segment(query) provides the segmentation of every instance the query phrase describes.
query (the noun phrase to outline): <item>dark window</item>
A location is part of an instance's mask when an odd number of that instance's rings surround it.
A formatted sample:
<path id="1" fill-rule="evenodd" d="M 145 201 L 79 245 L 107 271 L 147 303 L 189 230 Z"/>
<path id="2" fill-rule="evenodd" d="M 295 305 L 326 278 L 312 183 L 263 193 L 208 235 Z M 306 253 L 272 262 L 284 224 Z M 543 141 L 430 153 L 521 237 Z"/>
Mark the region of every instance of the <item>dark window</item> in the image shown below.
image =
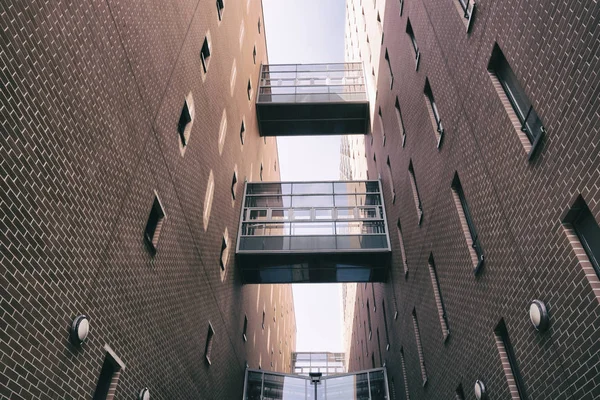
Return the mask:
<path id="1" fill-rule="evenodd" d="M 263 181 L 263 165 L 261 162 L 260 169 L 260 174 L 259 172 L 260 181 Z"/>
<path id="2" fill-rule="evenodd" d="M 216 4 L 218 15 L 219 21 L 222 20 L 222 16 L 224 7 L 224 3 L 223 0 L 216 0 Z"/>
<path id="3" fill-rule="evenodd" d="M 433 257 L 433 254 L 430 254 L 429 261 L 429 270 L 433 288 L 436 305 L 438 309 L 439 318 L 441 323 L 443 336 L 445 341 L 448 337 L 450 332 L 449 327 L 448 320 L 444 303 L 442 295 L 438 276 L 437 271 Z"/>
<path id="4" fill-rule="evenodd" d="M 580 242 L 586 253 L 590 262 L 599 278 L 600 278 L 600 227 L 582 197 L 580 196 L 571 209 L 567 217 L 565 222 L 572 224 L 574 230 L 578 237 Z"/>
<path id="5" fill-rule="evenodd" d="M 242 119 L 240 131 L 240 137 L 241 143 L 243 146 L 245 139 L 245 133 L 246 129 L 245 127 L 245 123 Z"/>
<path id="6" fill-rule="evenodd" d="M 506 326 L 504 320 L 501 320 L 495 329 L 496 342 L 505 373 L 511 392 L 517 391 L 521 400 L 526 400 L 527 398 L 524 384 L 513 349 L 511 344 Z M 508 366 L 503 360 L 508 359 Z"/>
<path id="7" fill-rule="evenodd" d="M 409 400 L 410 398 L 410 394 L 408 386 L 408 382 L 406 366 L 404 352 L 403 348 L 401 348 L 400 353 L 400 358 L 402 371 L 404 388 L 405 398 L 405 400 Z"/>
<path id="8" fill-rule="evenodd" d="M 416 65 L 416 70 L 418 70 L 420 58 L 420 52 L 418 46 L 410 20 L 408 20 L 406 29 L 406 33 L 409 35 L 414 53 Z"/>
<path id="9" fill-rule="evenodd" d="M 376 368 L 374 353 L 372 351 L 371 355 L 372 367 L 373 369 Z"/>
<path id="10" fill-rule="evenodd" d="M 389 350 L 390 346 L 389 332 L 388 327 L 387 316 L 386 312 L 385 303 L 386 302 L 382 301 L 382 311 L 383 315 L 385 332 L 386 342 L 386 351 Z"/>
<path id="11" fill-rule="evenodd" d="M 265 327 L 265 315 L 266 317 L 265 311 L 263 311 L 262 318 L 262 327 L 263 331 Z"/>
<path id="12" fill-rule="evenodd" d="M 503 54 L 497 43 L 494 47 L 488 68 L 490 72 L 497 77 L 513 109 L 521 124 L 520 130 L 524 132 L 532 146 L 529 153 L 530 159 L 533 154 L 537 146 L 545 131 L 542 122 L 522 87 Z"/>
<path id="13" fill-rule="evenodd" d="M 388 52 L 388 51 L 386 48 L 385 55 L 385 59 L 387 63 L 389 73 L 390 81 L 390 89 L 393 88 L 394 78 L 390 60 Z"/>
<path id="14" fill-rule="evenodd" d="M 402 147 L 406 146 L 405 145 L 406 139 L 406 133 L 405 126 L 404 124 L 400 106 L 398 97 L 396 95 L 395 108 L 396 115 L 398 122 L 398 126 L 402 136 Z"/>
<path id="15" fill-rule="evenodd" d="M 442 124 L 441 119 L 430 85 L 428 79 L 426 79 L 424 93 L 428 102 L 430 114 L 434 122 L 438 149 L 441 145 L 442 139 L 444 134 L 444 130 Z"/>
<path id="16" fill-rule="evenodd" d="M 393 181 L 391 164 L 389 156 L 387 158 L 387 165 L 388 179 L 390 183 L 389 183 L 392 196 L 392 203 L 395 204 L 396 198 L 396 194 Z"/>
<path id="17" fill-rule="evenodd" d="M 455 395 L 455 399 L 458 400 L 465 400 L 465 397 L 464 392 L 462 386 L 462 384 L 460 384 L 456 390 Z"/>
<path id="18" fill-rule="evenodd" d="M 427 377 L 427 373 L 425 365 L 423 350 L 418 323 L 417 317 L 415 308 L 413 310 L 412 317 L 415 336 L 418 354 L 420 363 L 420 367 L 422 376 L 422 381 L 423 387 L 427 382 L 428 378 Z"/>
<path id="19" fill-rule="evenodd" d="M 403 12 L 403 10 L 404 0 L 399 0 L 399 6 L 400 12 L 400 16 L 402 16 Z"/>
<path id="20" fill-rule="evenodd" d="M 466 30 L 468 34 L 471 28 L 476 6 L 475 1 L 467 0 L 458 0 L 458 2 L 461 8 L 462 8 L 464 20 L 466 25 Z"/>
<path id="21" fill-rule="evenodd" d="M 244 316 L 243 333 L 243 340 L 246 341 L 247 341 L 247 332 L 248 320 L 246 315 Z"/>
<path id="22" fill-rule="evenodd" d="M 248 100 L 250 101 L 252 98 L 252 87 L 251 82 L 252 81 L 248 80 L 247 90 Z"/>
<path id="23" fill-rule="evenodd" d="M 468 246 L 470 246 L 472 259 L 475 269 L 475 273 L 477 273 L 483 264 L 484 256 L 483 250 L 466 200 L 460 180 L 456 172 L 452 184 L 452 188 L 453 192 L 459 201 L 456 205 L 459 216 L 464 217 L 467 227 L 467 231 L 464 231 Z"/>
<path id="24" fill-rule="evenodd" d="M 94 394 L 93 400 L 107 400 L 112 399 L 117 385 L 121 369 L 119 365 L 108 352 L 106 353 L 97 384 Z"/>
<path id="25" fill-rule="evenodd" d="M 386 136 L 384 128 L 383 119 L 382 114 L 381 107 L 379 107 L 378 112 L 378 118 L 381 131 L 382 141 L 382 146 L 385 146 L 386 144 Z"/>
<path id="26" fill-rule="evenodd" d="M 211 54 L 210 45 L 207 37 L 205 37 L 201 50 L 201 60 L 203 68 L 203 70 L 206 74 L 208 68 L 210 56 Z"/>
<path id="27" fill-rule="evenodd" d="M 423 216 L 423 210 L 421 201 L 417 186 L 412 160 L 409 163 L 409 173 L 415 206 L 417 210 L 418 222 L 419 226 L 421 224 Z"/>
<path id="28" fill-rule="evenodd" d="M 237 171 L 234 171 L 232 179 L 232 183 L 231 188 L 232 197 L 235 201 L 236 195 L 238 178 L 237 175 Z"/>
<path id="29" fill-rule="evenodd" d="M 407 259 L 406 252 L 403 239 L 401 225 L 400 220 L 398 217 L 397 224 L 397 230 L 402 259 L 404 270 L 405 277 L 409 276 L 408 275 L 408 264 Z"/>
<path id="30" fill-rule="evenodd" d="M 256 64 L 256 57 L 257 55 L 256 46 L 254 46 L 253 51 L 253 63 Z"/>
<path id="31" fill-rule="evenodd" d="M 193 110 L 193 103 L 188 96 L 184 102 L 178 123 L 177 131 L 178 131 L 180 138 L 182 147 L 187 146 L 190 137 L 194 111 Z"/>
<path id="32" fill-rule="evenodd" d="M 227 229 L 226 232 L 223 236 L 222 239 L 221 253 L 220 258 L 220 263 L 221 269 L 223 272 L 226 268 L 228 261 L 229 255 L 228 246 Z"/>
<path id="33" fill-rule="evenodd" d="M 261 31 L 261 21 L 259 17 L 258 22 L 258 32 L 260 35 Z"/>
<path id="34" fill-rule="evenodd" d="M 211 357 L 212 348 L 213 344 L 214 330 L 211 324 L 209 323 L 206 341 L 205 348 L 205 353 L 204 351 L 205 358 L 209 365 L 211 364 L 210 355 Z"/>
<path id="35" fill-rule="evenodd" d="M 372 336 L 372 329 L 371 318 L 371 314 L 369 304 L 369 299 L 367 299 L 367 308 L 368 326 L 368 339 L 371 340 Z"/>
<path id="36" fill-rule="evenodd" d="M 145 229 L 144 237 L 151 250 L 153 253 L 156 251 L 157 245 L 163 222 L 164 222 L 165 214 L 159 199 L 155 196 L 151 210 L 147 222 Z"/>

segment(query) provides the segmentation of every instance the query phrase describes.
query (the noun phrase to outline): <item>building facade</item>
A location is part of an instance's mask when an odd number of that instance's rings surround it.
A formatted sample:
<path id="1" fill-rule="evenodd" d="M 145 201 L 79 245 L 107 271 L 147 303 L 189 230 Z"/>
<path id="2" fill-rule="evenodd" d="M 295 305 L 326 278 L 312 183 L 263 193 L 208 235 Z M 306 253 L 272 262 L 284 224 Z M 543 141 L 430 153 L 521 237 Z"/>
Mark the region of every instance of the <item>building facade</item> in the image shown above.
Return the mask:
<path id="1" fill-rule="evenodd" d="M 261 1 L 112 1 L 76 3 L 7 1 L 0 4 L 0 127 L 0 156 L 2 191 L 0 199 L 2 302 L 2 372 L 0 398 L 18 399 L 136 398 L 145 386 L 153 399 L 229 399 L 242 397 L 245 367 L 290 372 L 296 330 L 291 285 L 242 285 L 234 257 L 244 181 L 279 180 L 276 138 L 259 138 L 254 105 L 260 65 L 268 62 Z M 80 314 L 88 317 L 90 327 L 86 342 L 77 346 L 68 341 L 71 324 Z"/>
<path id="2" fill-rule="evenodd" d="M 598 41 L 600 7 L 596 3 L 552 4 L 540 1 L 517 2 L 444 0 L 397 1 L 347 0 L 346 58 L 364 62 L 366 71 L 375 70 L 376 98 L 371 107 L 372 132 L 366 139 L 369 178 L 381 177 L 385 194 L 393 251 L 393 265 L 387 284 L 359 284 L 354 305 L 349 367 L 351 371 L 387 365 L 392 399 L 488 398 L 493 399 L 600 399 L 600 308 L 599 255 L 600 187 L 600 118 L 598 114 Z M 532 318 L 541 324 L 538 332 L 530 320 L 531 301 L 542 301 L 550 318 L 546 329 L 534 304 Z"/>

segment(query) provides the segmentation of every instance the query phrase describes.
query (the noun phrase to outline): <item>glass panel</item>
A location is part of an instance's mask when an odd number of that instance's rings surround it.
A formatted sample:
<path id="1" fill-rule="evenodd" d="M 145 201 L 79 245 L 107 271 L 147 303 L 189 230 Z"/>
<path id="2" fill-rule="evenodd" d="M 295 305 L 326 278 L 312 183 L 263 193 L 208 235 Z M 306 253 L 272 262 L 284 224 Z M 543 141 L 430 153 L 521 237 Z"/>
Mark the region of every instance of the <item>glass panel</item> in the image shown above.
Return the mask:
<path id="1" fill-rule="evenodd" d="M 333 187 L 332 183 L 315 182 L 317 183 L 294 183 L 292 188 L 293 190 L 293 194 L 331 194 L 333 191 Z"/>
<path id="2" fill-rule="evenodd" d="M 249 183 L 247 186 L 247 194 L 291 194 L 291 184 L 287 183 Z"/>
<path id="3" fill-rule="evenodd" d="M 387 242 L 386 235 L 369 235 L 365 236 L 337 236 L 337 249 L 343 249 L 347 250 L 352 249 L 383 249 L 387 248 Z"/>
<path id="4" fill-rule="evenodd" d="M 326 220 L 333 219 L 333 210 L 331 209 L 316 209 L 315 212 L 315 219 L 320 220 Z"/>
<path id="5" fill-rule="evenodd" d="M 366 282 L 370 280 L 370 270 L 369 268 L 350 266 L 338 265 L 338 269 L 336 273 L 337 282 Z"/>
<path id="6" fill-rule="evenodd" d="M 311 218 L 311 209 L 297 209 L 297 208 L 293 210 L 293 219 L 296 220 L 310 220 Z"/>
<path id="7" fill-rule="evenodd" d="M 333 207 L 333 197 L 326 195 L 318 195 L 314 196 L 293 196 L 292 207 Z"/>
<path id="8" fill-rule="evenodd" d="M 292 224 L 291 230 L 291 234 L 296 236 L 305 235 L 334 235 L 334 222 L 298 222 Z"/>
<path id="9" fill-rule="evenodd" d="M 283 208 L 281 207 L 286 207 L 286 208 L 291 206 L 291 196 L 246 196 L 246 202 L 245 207 L 259 208 L 276 207 Z"/>
<path id="10" fill-rule="evenodd" d="M 281 210 L 273 209 L 272 212 L 271 219 L 276 220 L 289 220 L 290 218 L 290 211 L 288 210 Z"/>
<path id="11" fill-rule="evenodd" d="M 338 208 L 337 211 L 337 218 L 340 219 L 355 219 L 354 210 L 354 208 Z"/>
<path id="12" fill-rule="evenodd" d="M 265 374 L 263 394 L 263 400 L 306 400 L 306 391 L 307 379 L 299 378 L 288 376 L 284 376 Z"/>
<path id="13" fill-rule="evenodd" d="M 335 236 L 293 236 L 289 238 L 290 240 L 290 250 L 319 250 L 336 249 L 336 240 Z"/>
<path id="14" fill-rule="evenodd" d="M 336 234 L 340 235 L 355 234 L 381 234 L 385 233 L 385 226 L 383 221 L 355 221 L 353 222 L 336 222 Z"/>
<path id="15" fill-rule="evenodd" d="M 267 210 L 248 210 L 249 212 L 249 220 L 263 220 L 267 219 Z"/>
<path id="16" fill-rule="evenodd" d="M 248 371 L 248 379 L 247 383 L 245 400 L 261 400 L 262 373 Z"/>
<path id="17" fill-rule="evenodd" d="M 370 181 L 366 182 L 334 182 L 334 190 L 336 194 L 347 193 L 375 193 L 379 192 L 379 186 L 377 181 Z"/>
<path id="18" fill-rule="evenodd" d="M 377 208 L 359 208 L 358 211 L 358 218 L 363 219 L 367 219 L 382 218 L 382 216 L 380 217 L 377 212 Z"/>
<path id="19" fill-rule="evenodd" d="M 290 223 L 286 222 L 284 223 L 243 223 L 242 228 L 242 235 L 257 236 L 267 236 L 290 235 Z"/>
<path id="20" fill-rule="evenodd" d="M 383 371 L 375 371 L 369 373 L 370 379 L 370 386 L 371 400 L 383 400 L 387 399 L 386 392 L 384 375 Z"/>

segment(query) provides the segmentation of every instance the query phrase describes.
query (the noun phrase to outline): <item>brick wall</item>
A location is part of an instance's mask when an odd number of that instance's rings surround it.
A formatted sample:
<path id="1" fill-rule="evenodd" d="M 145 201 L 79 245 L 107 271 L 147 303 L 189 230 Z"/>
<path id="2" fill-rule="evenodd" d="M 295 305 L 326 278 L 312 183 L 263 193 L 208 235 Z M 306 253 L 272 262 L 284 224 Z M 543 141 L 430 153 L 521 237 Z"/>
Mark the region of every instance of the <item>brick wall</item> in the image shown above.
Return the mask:
<path id="1" fill-rule="evenodd" d="M 0 6 L 0 177 L 0 263 L 2 267 L 2 358 L 0 398 L 91 398 L 108 345 L 124 363 L 114 398 L 132 398 L 147 385 L 153 398 L 175 399 L 196 398 L 230 399 L 241 396 L 245 365 L 287 371 L 295 344 L 295 325 L 291 286 L 242 286 L 234 264 L 233 249 L 223 275 L 219 265 L 222 236 L 227 227 L 230 250 L 235 248 L 244 179 L 257 180 L 262 161 L 265 180 L 278 180 L 276 140 L 258 137 L 254 105 L 245 92 L 249 78 L 256 93 L 260 63 L 267 60 L 264 30 L 257 32 L 262 10 L 259 0 L 227 2 L 220 22 L 214 1 L 140 2 L 112 0 L 104 2 L 3 2 Z M 142 235 L 156 192 L 166 214 L 154 257 L 148 250 Z M 188 146 L 181 155 L 177 123 L 187 94 L 193 94 L 195 114 Z M 90 316 L 91 328 L 89 340 L 79 349 L 68 343 L 68 329 L 73 318 L 81 313 Z M 207 230 L 203 225 L 205 193 L 211 171 L 216 185 Z M 200 49 L 208 31 L 211 39 L 211 55 L 207 73 L 202 72 Z M 210 367 L 203 358 L 209 321 L 215 330 Z M 223 152 L 219 155 L 218 134 L 224 108 L 229 122 Z M 267 346 L 267 331 L 261 328 L 263 308 L 270 326 L 273 356 Z M 234 168 L 238 168 L 238 196 L 232 200 L 231 185 Z M 230 88 L 231 66 L 236 59 L 237 77 L 232 95 Z M 241 119 L 245 120 L 246 140 L 243 146 L 240 139 Z M 248 317 L 247 342 L 242 339 L 244 316 Z M 241 21 L 246 25 L 243 41 L 239 43 Z M 253 47 L 258 51 L 254 65 Z"/>
<path id="2" fill-rule="evenodd" d="M 596 220 L 600 221 L 599 93 L 598 20 L 600 9 L 597 3 L 552 4 L 541 2 L 479 1 L 469 35 L 453 1 L 405 1 L 402 16 L 399 1 L 376 2 L 385 9 L 383 53 L 388 50 L 395 81 L 391 91 L 387 79 L 379 79 L 376 110 L 381 107 L 387 141 L 384 147 L 376 127 L 366 142 L 370 176 L 382 175 L 390 227 L 400 218 L 409 272 L 405 279 L 396 230 L 392 228 L 393 268 L 387 284 L 359 285 L 350 369 L 370 368 L 372 350 L 378 361 L 376 341 L 363 337 L 367 298 L 379 308 L 370 317 L 381 332 L 384 328 L 379 304 L 385 300 L 391 342 L 389 351 L 381 350 L 398 399 L 405 398 L 400 352 L 403 348 L 410 399 L 452 398 L 461 384 L 467 398 L 474 398 L 473 386 L 477 379 L 484 381 L 491 399 L 505 399 L 511 396 L 493 331 L 503 317 L 529 399 L 591 399 L 600 397 L 600 302 L 567 236 L 561 217 L 581 194 Z M 487 70 L 494 43 L 498 44 L 545 126 L 547 132 L 536 155 L 530 160 Z M 486 258 L 483 267 L 476 276 L 450 186 L 457 171 Z M 431 253 L 434 258 L 451 334 L 445 342 L 427 262 Z M 545 301 L 552 320 L 548 332 L 537 333 L 529 321 L 528 306 L 533 298 Z M 423 90 L 428 78 L 444 127 L 444 138 L 438 149 Z M 408 169 L 412 160 L 424 213 L 421 227 L 417 222 Z M 423 387 L 412 317 L 416 309 L 428 380 Z M 422 56 L 416 72 L 414 55 L 406 27 L 409 17 Z M 396 95 L 401 106 L 407 137 L 404 149 L 394 110 Z M 389 154 L 397 200 L 392 206 L 389 177 L 383 170 Z M 389 74 L 381 57 L 378 76 Z M 369 355 L 360 348 L 363 340 L 368 345 Z M 359 28 L 359 40 L 366 41 Z M 394 321 L 394 305 L 399 317 Z"/>

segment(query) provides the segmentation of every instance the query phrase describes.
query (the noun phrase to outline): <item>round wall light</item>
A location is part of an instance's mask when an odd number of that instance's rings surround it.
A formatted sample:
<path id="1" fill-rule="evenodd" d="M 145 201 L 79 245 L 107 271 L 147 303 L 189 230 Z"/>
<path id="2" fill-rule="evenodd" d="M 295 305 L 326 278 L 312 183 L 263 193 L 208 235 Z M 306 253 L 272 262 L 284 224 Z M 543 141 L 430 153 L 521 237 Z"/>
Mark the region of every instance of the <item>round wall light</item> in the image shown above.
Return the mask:
<path id="1" fill-rule="evenodd" d="M 138 400 L 148 400 L 150 399 L 150 395 L 149 390 L 146 386 L 145 388 L 141 389 L 138 395 Z"/>
<path id="2" fill-rule="evenodd" d="M 70 340 L 73 344 L 78 346 L 84 343 L 88 336 L 90 327 L 89 324 L 89 318 L 84 314 L 78 316 L 73 320 L 70 331 Z"/>
<path id="3" fill-rule="evenodd" d="M 476 380 L 474 388 L 476 398 L 479 400 L 483 400 L 487 399 L 487 394 L 486 389 L 484 383 L 480 380 Z"/>
<path id="4" fill-rule="evenodd" d="M 530 303 L 529 310 L 529 314 L 531 322 L 534 326 L 537 331 L 543 332 L 548 329 L 549 323 L 549 317 L 546 306 L 542 301 L 538 300 L 534 300 Z"/>

